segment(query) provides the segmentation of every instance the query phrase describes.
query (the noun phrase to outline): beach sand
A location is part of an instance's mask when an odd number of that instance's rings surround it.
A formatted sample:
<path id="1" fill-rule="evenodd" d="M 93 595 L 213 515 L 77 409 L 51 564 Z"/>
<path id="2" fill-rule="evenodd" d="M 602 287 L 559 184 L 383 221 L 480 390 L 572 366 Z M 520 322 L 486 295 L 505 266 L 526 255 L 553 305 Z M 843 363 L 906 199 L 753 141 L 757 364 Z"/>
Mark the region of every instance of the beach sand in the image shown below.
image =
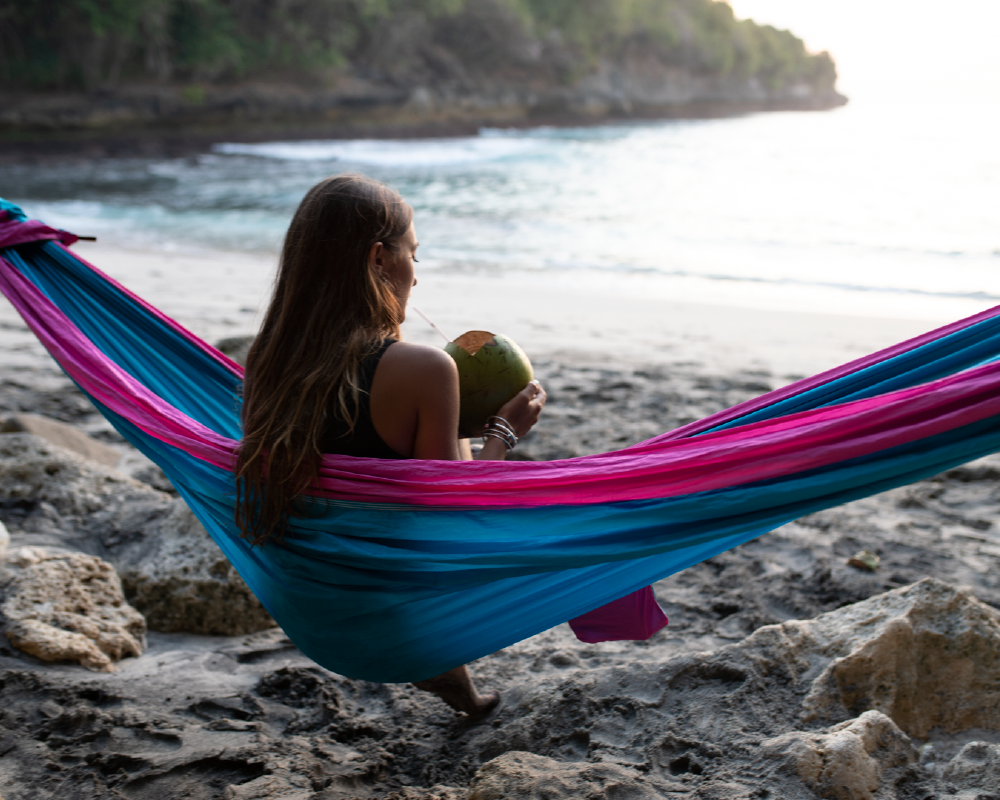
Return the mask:
<path id="1" fill-rule="evenodd" d="M 122 661 L 117 674 L 95 674 L 73 664 L 45 664 L 6 645 L 0 646 L 0 679 L 5 705 L 0 721 L 0 794 L 7 800 L 59 798 L 277 798 L 321 800 L 380 797 L 402 800 L 463 799 L 482 764 L 509 751 L 523 751 L 563 763 L 599 765 L 616 772 L 550 787 L 474 797 L 654 797 L 717 798 L 816 797 L 798 778 L 763 768 L 760 755 L 732 739 L 769 715 L 732 721 L 730 700 L 707 688 L 717 677 L 696 681 L 676 722 L 642 723 L 619 709 L 637 699 L 597 703 L 632 670 L 659 668 L 696 653 L 722 654 L 763 625 L 808 618 L 932 576 L 956 585 L 1000 608 L 1000 537 L 994 524 L 1000 459 L 991 457 L 946 475 L 807 517 L 656 584 L 656 594 L 672 622 L 649 641 L 584 645 L 563 625 L 480 660 L 472 668 L 480 684 L 505 693 L 500 710 L 480 724 L 470 724 L 434 699 L 405 685 L 376 685 L 335 676 L 313 665 L 276 630 L 236 638 L 150 633 L 146 654 Z M 510 335 L 530 354 L 551 398 L 542 421 L 515 451 L 521 458 L 548 459 L 616 449 L 933 328 L 949 320 L 855 317 L 679 301 L 648 276 L 592 278 L 475 274 L 426 270 L 411 300 L 451 336 L 479 327 Z M 154 253 L 80 244 L 75 250 L 208 341 L 253 333 L 268 293 L 274 259 L 246 255 Z M 0 415 L 29 410 L 65 420 L 125 451 L 126 447 L 76 393 L 4 301 L 0 313 Z M 953 796 L 931 766 L 906 766 L 909 783 L 879 790 L 878 798 Z M 995 731 L 938 732 L 932 738 L 941 766 L 969 740 L 1000 742 Z M 33 541 L 23 513 L 0 503 L 13 548 Z M 543 703 L 546 691 L 581 697 L 571 724 Z M 864 547 L 882 556 L 880 570 L 870 573 L 847 566 L 847 558 Z M 438 335 L 411 312 L 404 334 L 412 341 L 441 344 Z M 668 739 L 683 754 L 661 768 L 652 753 Z M 611 734 L 607 715 L 622 714 Z"/>
<path id="2" fill-rule="evenodd" d="M 688 286 L 644 274 L 491 273 L 422 269 L 410 300 L 452 337 L 468 329 L 489 329 L 513 337 L 528 353 L 548 356 L 563 352 L 606 356 L 628 362 L 664 365 L 677 361 L 696 362 L 712 369 L 765 369 L 785 380 L 822 371 L 953 320 L 929 315 L 912 319 L 867 313 L 850 316 L 772 308 L 750 293 L 742 300 L 728 291 L 719 293 L 726 302 L 691 302 Z M 80 241 L 73 250 L 208 341 L 253 332 L 269 297 L 276 256 L 263 254 L 138 251 Z M 411 311 L 403 333 L 411 341 L 439 344 L 442 339 Z M 5 306 L 0 324 L 18 324 L 12 311 Z"/>

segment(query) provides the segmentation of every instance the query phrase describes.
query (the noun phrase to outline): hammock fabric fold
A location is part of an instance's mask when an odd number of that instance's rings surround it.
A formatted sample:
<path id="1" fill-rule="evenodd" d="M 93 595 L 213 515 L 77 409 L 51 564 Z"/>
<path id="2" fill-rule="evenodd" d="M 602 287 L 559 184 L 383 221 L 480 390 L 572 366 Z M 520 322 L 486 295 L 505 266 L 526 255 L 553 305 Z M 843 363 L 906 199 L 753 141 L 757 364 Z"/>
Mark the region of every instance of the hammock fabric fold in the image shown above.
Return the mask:
<path id="1" fill-rule="evenodd" d="M 350 677 L 386 682 L 421 681 L 574 618 L 581 639 L 611 638 L 608 620 L 624 609 L 642 636 L 664 624 L 643 587 L 803 515 L 908 483 L 1000 449 L 1000 307 L 771 393 L 672 432 L 617 452 L 552 462 L 482 462 L 392 461 L 328 456 L 324 460 L 318 487 L 284 542 L 251 549 L 233 526 L 235 487 L 231 470 L 239 436 L 240 367 L 65 248 L 76 237 L 27 219 L 17 206 L 0 200 L 0 288 L 64 370 L 126 438 L 160 466 L 262 603 L 304 653 L 328 669 Z"/>

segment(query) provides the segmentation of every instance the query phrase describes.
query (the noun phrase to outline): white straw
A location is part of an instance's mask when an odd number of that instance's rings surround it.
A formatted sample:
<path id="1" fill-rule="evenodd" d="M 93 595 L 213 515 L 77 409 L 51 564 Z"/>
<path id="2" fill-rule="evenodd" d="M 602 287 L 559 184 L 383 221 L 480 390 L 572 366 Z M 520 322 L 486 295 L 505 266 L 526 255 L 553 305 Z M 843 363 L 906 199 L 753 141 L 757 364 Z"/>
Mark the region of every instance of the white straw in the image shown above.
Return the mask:
<path id="1" fill-rule="evenodd" d="M 450 343 L 451 339 L 433 322 L 427 317 L 424 313 L 414 306 L 410 307 L 415 311 L 436 331 L 444 338 L 446 342 Z"/>

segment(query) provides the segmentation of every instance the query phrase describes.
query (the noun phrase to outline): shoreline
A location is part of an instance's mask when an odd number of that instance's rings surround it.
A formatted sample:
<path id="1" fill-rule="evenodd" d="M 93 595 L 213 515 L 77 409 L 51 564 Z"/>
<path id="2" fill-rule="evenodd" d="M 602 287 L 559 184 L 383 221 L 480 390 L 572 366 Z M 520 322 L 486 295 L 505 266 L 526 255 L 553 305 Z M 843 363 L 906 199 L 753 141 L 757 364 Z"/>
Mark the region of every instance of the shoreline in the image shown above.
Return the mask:
<path id="1" fill-rule="evenodd" d="M 528 352 L 543 356 L 561 352 L 616 358 L 628 363 L 678 359 L 693 360 L 722 369 L 739 368 L 756 362 L 779 374 L 814 374 L 949 323 L 953 318 L 929 314 L 912 317 L 857 314 L 819 313 L 813 309 L 779 310 L 751 296 L 739 303 L 735 295 L 719 292 L 715 302 L 705 294 L 672 295 L 673 283 L 642 275 L 596 275 L 465 272 L 448 269 L 428 269 L 418 273 L 411 301 L 454 338 L 463 331 L 484 328 L 513 337 Z M 82 241 L 73 246 L 73 251 L 210 342 L 254 332 L 268 299 L 277 259 L 275 255 L 222 252 L 194 253 L 159 252 Z M 410 310 L 403 334 L 412 341 L 441 346 L 440 336 Z M 197 295 L 186 289 L 197 281 Z M 981 309 L 971 306 L 966 316 Z"/>
<path id="2" fill-rule="evenodd" d="M 48 126 L 19 130 L 0 130 L 0 162 L 29 159 L 38 162 L 73 158 L 180 157 L 210 152 L 213 145 L 220 142 L 255 143 L 279 140 L 284 141 L 371 139 L 398 140 L 446 138 L 476 135 L 484 126 L 526 130 L 539 127 L 588 127 L 619 123 L 731 118 L 768 112 L 825 112 L 844 106 L 848 99 L 838 94 L 820 103 L 813 98 L 734 101 L 696 101 L 658 107 L 596 111 L 474 114 L 445 114 L 436 119 L 410 115 L 398 120 L 360 117 L 329 122 L 321 118 L 289 116 L 283 119 L 230 120 L 209 118 L 168 125 L 120 125 L 64 127 Z"/>

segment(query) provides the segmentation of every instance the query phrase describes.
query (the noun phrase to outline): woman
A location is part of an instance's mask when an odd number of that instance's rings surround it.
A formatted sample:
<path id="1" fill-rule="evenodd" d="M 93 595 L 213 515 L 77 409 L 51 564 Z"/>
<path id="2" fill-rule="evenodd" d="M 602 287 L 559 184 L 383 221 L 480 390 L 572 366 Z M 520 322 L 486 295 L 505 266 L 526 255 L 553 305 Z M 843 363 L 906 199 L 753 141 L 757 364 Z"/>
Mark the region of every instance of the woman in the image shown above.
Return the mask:
<path id="1" fill-rule="evenodd" d="M 306 492 L 317 476 L 323 453 L 366 457 L 460 460 L 458 439 L 459 391 L 457 367 L 447 354 L 436 348 L 401 341 L 400 328 L 413 284 L 417 242 L 411 207 L 395 192 L 365 176 L 345 175 L 326 179 L 308 191 L 295 214 L 285 238 L 272 300 L 248 357 L 244 385 L 244 435 L 237 460 L 237 523 L 250 543 L 261 546 L 273 535 L 281 537 L 297 496 Z M 480 459 L 503 460 L 509 448 L 537 422 L 547 394 L 535 380 L 499 411 L 485 437 Z M 499 702 L 499 693 L 479 694 L 465 666 L 414 685 L 439 696 L 454 709 L 476 716 L 486 713 Z"/>

